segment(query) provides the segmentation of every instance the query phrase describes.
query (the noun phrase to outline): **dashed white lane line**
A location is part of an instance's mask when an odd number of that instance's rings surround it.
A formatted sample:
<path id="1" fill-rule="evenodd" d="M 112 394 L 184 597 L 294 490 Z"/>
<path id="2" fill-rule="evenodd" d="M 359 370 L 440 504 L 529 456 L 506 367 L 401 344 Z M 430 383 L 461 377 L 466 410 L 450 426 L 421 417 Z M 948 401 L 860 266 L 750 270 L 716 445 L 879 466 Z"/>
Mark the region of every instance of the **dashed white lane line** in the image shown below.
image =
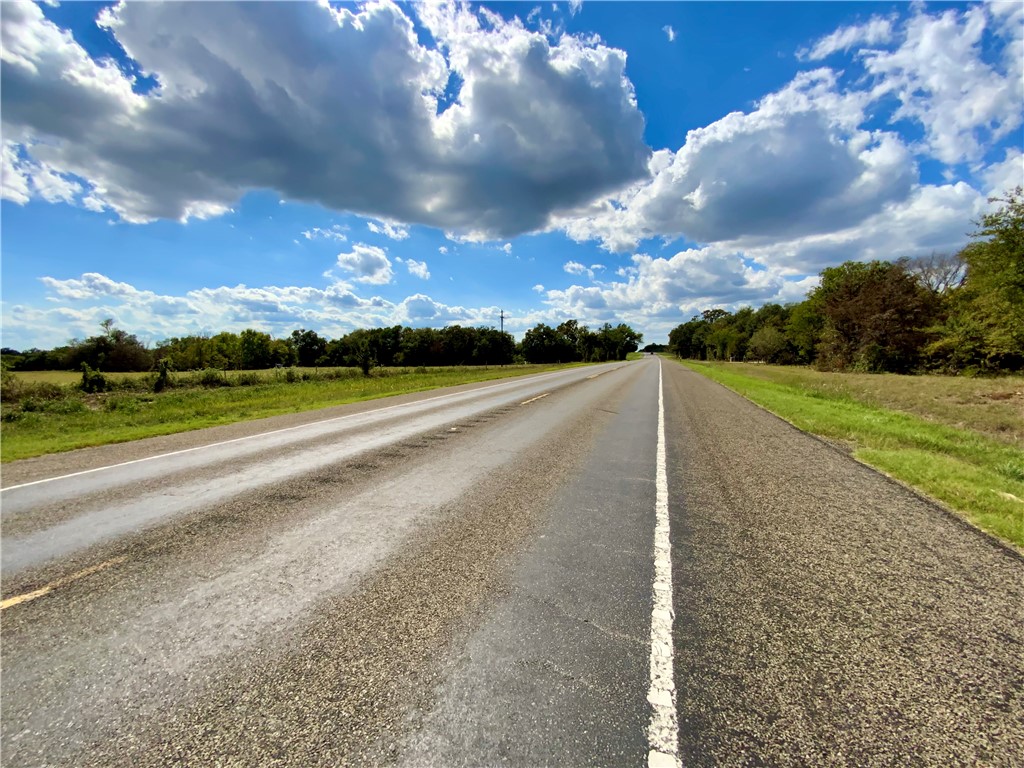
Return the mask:
<path id="1" fill-rule="evenodd" d="M 544 393 L 526 401 L 521 402 L 520 405 L 523 406 L 531 403 L 548 396 L 551 393 Z"/>
<path id="2" fill-rule="evenodd" d="M 651 628 L 650 684 L 648 699 L 652 709 L 648 729 L 648 768 L 681 768 L 681 762 L 678 753 L 678 723 L 674 677 L 674 665 L 671 549 L 669 532 L 668 497 L 663 385 L 661 364 L 659 360 L 658 429 L 656 459 L 656 522 L 654 548 L 655 563 L 654 594 Z"/>

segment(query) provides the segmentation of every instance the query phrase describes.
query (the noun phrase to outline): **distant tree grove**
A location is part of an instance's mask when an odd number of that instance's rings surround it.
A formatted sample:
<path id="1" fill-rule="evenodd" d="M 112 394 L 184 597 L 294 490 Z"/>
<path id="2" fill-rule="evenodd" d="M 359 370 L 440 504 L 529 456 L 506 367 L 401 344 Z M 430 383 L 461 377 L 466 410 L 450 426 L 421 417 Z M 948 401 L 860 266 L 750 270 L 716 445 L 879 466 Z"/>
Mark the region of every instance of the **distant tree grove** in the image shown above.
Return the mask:
<path id="1" fill-rule="evenodd" d="M 772 304 L 730 312 L 710 308 L 670 331 L 669 351 L 679 357 L 704 360 L 743 360 L 782 364 L 812 364 L 823 370 L 909 373 L 927 371 L 951 373 L 988 373 L 1024 370 L 1024 192 L 1019 186 L 1004 197 L 990 200 L 1003 204 L 997 210 L 982 217 L 972 242 L 958 253 L 895 261 L 847 262 L 820 272 L 820 283 L 802 302 L 785 306 Z"/>
<path id="2" fill-rule="evenodd" d="M 517 345 L 511 334 L 487 327 L 448 326 L 440 329 L 397 326 L 357 330 L 332 341 L 309 329 L 299 329 L 282 339 L 254 329 L 210 335 L 197 335 L 169 338 L 150 349 L 134 335 L 114 327 L 113 320 L 106 320 L 99 335 L 50 350 L 33 349 L 21 352 L 8 348 L 2 349 L 4 368 L 15 371 L 88 369 L 109 372 L 164 370 L 256 370 L 282 366 L 357 366 L 367 373 L 376 366 L 406 366 L 503 365 L 521 361 L 533 363 L 622 360 L 637 348 L 643 337 L 627 325 L 604 325 L 594 332 L 572 319 L 554 328 L 540 324 L 526 332 L 523 342 Z"/>

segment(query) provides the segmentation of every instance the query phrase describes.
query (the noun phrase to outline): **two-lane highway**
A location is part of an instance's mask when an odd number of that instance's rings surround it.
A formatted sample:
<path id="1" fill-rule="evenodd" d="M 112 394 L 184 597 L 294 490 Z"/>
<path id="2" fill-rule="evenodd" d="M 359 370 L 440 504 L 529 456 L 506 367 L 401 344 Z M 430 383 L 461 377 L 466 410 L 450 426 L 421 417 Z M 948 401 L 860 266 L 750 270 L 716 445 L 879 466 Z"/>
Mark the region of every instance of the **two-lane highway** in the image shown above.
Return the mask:
<path id="1" fill-rule="evenodd" d="M 674 363 L 649 360 L 576 369 L 294 417 L 5 466 L 0 553 L 3 581 L 0 761 L 5 765 L 467 765 L 1015 765 L 1024 750 L 1024 568 L 1020 558 L 918 497 Z"/>

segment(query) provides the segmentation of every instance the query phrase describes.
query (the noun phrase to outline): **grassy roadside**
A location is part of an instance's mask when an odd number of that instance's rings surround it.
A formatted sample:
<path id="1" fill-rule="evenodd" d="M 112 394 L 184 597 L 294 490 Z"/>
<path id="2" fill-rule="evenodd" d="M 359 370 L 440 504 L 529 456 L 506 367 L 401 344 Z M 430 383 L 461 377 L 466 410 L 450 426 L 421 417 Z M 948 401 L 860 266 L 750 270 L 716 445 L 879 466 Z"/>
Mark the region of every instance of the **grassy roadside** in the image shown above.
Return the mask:
<path id="1" fill-rule="evenodd" d="M 866 381 L 841 380 L 849 374 L 828 374 L 807 370 L 754 365 L 686 362 L 685 366 L 724 385 L 807 432 L 847 445 L 854 457 L 946 504 L 983 529 L 1024 549 L 1024 395 L 1024 377 L 1015 377 L 983 381 L 942 377 L 884 377 L 902 380 L 887 385 L 879 376 L 866 377 Z"/>
<path id="2" fill-rule="evenodd" d="M 73 384 L 57 383 L 57 376 L 46 382 L 51 396 L 46 399 L 30 399 L 29 409 L 4 403 L 0 439 L 0 461 L 4 462 L 80 448 L 186 431 L 194 429 L 457 385 L 545 372 L 579 365 L 518 365 L 514 366 L 399 369 L 376 369 L 370 377 L 354 374 L 342 378 L 284 381 L 271 371 L 255 385 L 173 388 L 160 392 L 108 392 L 96 395 L 84 395 Z M 80 381 L 82 374 L 73 374 L 71 381 Z"/>

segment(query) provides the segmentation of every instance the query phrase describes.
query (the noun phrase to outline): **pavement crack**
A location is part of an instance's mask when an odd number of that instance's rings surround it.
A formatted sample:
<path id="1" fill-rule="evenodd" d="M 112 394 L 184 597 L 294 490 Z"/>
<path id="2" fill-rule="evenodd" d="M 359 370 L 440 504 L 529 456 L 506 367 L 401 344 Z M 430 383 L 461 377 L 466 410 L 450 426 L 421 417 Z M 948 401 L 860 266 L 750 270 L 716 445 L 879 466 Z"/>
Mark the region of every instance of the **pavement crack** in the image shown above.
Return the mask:
<path id="1" fill-rule="evenodd" d="M 570 619 L 578 624 L 590 627 L 605 635 L 638 647 L 647 648 L 646 634 L 643 638 L 638 638 L 611 628 L 606 627 L 590 618 L 584 617 L 568 610 L 558 602 L 545 598 L 535 596 L 527 593 L 525 597 L 534 602 L 555 610 L 566 618 Z"/>

